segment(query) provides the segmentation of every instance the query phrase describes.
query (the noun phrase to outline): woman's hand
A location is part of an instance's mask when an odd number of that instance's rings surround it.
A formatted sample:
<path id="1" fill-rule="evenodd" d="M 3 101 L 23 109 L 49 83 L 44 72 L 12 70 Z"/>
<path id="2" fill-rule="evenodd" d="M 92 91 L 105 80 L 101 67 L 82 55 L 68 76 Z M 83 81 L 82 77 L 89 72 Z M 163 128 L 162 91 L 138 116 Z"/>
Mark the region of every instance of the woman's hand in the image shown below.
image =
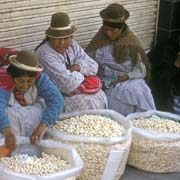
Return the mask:
<path id="1" fill-rule="evenodd" d="M 125 74 L 121 75 L 118 75 L 118 81 L 120 82 L 127 81 L 129 78 L 129 76 Z"/>
<path id="2" fill-rule="evenodd" d="M 3 130 L 3 134 L 5 137 L 5 144 L 8 149 L 10 149 L 11 152 L 15 150 L 16 148 L 16 138 L 14 134 L 12 132 L 10 128 L 6 128 Z"/>
<path id="3" fill-rule="evenodd" d="M 80 68 L 81 69 L 79 64 L 74 64 L 72 65 L 67 69 L 72 72 L 75 71 L 80 72 Z"/>
<path id="4" fill-rule="evenodd" d="M 39 125 L 33 133 L 30 138 L 30 142 L 33 144 L 37 144 L 43 137 L 46 132 L 47 128 L 46 124 L 42 123 L 39 124 Z"/>

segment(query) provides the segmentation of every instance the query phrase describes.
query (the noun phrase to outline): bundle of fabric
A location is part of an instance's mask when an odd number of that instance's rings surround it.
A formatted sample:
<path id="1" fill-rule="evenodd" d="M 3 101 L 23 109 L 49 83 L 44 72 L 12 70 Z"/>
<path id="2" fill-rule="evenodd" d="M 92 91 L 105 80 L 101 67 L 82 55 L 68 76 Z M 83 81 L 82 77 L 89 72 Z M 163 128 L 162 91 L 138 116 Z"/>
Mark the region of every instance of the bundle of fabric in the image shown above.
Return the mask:
<path id="1" fill-rule="evenodd" d="M 96 76 L 88 76 L 87 78 L 86 76 L 83 82 L 78 88 L 79 89 L 81 93 L 86 94 L 93 94 L 99 91 L 102 87 L 102 83 L 100 79 L 101 78 L 99 78 Z"/>
<path id="2" fill-rule="evenodd" d="M 5 66 L 9 64 L 9 56 L 13 55 L 17 55 L 18 51 L 18 50 L 10 48 L 0 48 L 0 66 Z"/>

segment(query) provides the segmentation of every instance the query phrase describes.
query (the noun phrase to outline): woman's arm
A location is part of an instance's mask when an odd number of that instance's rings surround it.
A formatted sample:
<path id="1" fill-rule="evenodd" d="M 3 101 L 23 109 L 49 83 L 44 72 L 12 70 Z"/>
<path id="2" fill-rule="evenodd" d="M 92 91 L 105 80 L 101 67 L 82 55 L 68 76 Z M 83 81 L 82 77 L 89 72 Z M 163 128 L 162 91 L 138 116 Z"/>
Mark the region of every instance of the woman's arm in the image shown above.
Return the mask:
<path id="1" fill-rule="evenodd" d="M 43 44 L 37 51 L 37 52 L 40 62 L 44 67 L 45 71 L 58 88 L 59 90 L 65 94 L 70 92 L 74 90 L 82 83 L 84 79 L 84 75 L 83 75 L 79 72 L 75 71 L 71 72 L 72 71 L 68 70 L 65 64 L 65 60 L 63 56 L 51 48 L 49 44 L 47 43 L 45 44 Z"/>
<path id="2" fill-rule="evenodd" d="M 42 73 L 40 77 L 37 81 L 36 83 L 38 91 L 38 95 L 44 98 L 46 106 L 46 108 L 44 112 L 43 111 L 42 119 L 42 123 L 46 124 L 48 126 L 53 124 L 58 120 L 59 116 L 62 112 L 64 108 L 64 101 L 63 97 L 57 88 L 49 79 L 46 74 Z"/>
<path id="3" fill-rule="evenodd" d="M 30 142 L 33 144 L 37 144 L 43 137 L 48 127 L 49 126 L 55 123 L 58 119 L 60 114 L 63 110 L 64 106 L 64 100 L 61 94 L 55 85 L 48 79 L 47 75 L 43 73 L 40 77 L 36 82 L 36 84 L 38 91 L 38 95 L 44 98 L 46 106 L 45 110 L 44 110 L 42 115 L 42 119 L 39 125 L 35 130 L 31 136 L 30 138 Z"/>
<path id="4" fill-rule="evenodd" d="M 4 89 L 0 89 L 0 132 L 4 131 L 3 130 L 3 129 L 8 128 L 10 128 L 10 122 L 7 115 L 6 110 L 8 105 L 9 97 L 10 99 L 10 94 L 11 92 L 7 90 Z"/>
<path id="5" fill-rule="evenodd" d="M 146 68 L 143 62 L 140 61 L 139 60 L 133 68 L 132 71 L 131 71 L 127 74 L 130 80 L 131 79 L 143 79 L 146 75 Z"/>
<path id="6" fill-rule="evenodd" d="M 77 42 L 73 41 L 72 43 L 72 47 L 75 53 L 75 59 L 76 59 L 75 63 L 80 65 L 80 71 L 83 75 L 88 76 L 92 75 L 96 75 L 98 70 L 98 65 L 96 61 L 87 55 L 85 51 L 79 46 Z"/>
<path id="7" fill-rule="evenodd" d="M 7 115 L 6 111 L 7 109 L 8 103 L 10 96 L 11 92 L 9 90 L 3 89 L 0 88 L 0 132 L 4 135 L 5 139 L 5 143 L 8 148 L 12 151 L 16 148 L 16 140 L 15 136 L 12 132 L 10 126 L 10 122 Z"/>

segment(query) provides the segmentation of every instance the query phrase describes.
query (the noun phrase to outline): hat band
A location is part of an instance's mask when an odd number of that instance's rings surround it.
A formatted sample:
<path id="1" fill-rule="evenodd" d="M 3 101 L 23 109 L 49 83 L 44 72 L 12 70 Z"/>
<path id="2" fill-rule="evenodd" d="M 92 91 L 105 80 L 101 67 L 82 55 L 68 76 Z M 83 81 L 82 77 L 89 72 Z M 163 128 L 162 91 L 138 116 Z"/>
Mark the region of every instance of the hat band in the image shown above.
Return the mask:
<path id="1" fill-rule="evenodd" d="M 118 23 L 119 22 L 124 22 L 128 19 L 124 16 L 123 17 L 114 19 L 108 18 L 103 18 L 103 20 L 110 22 Z"/>
<path id="2" fill-rule="evenodd" d="M 72 36 L 73 33 L 63 36 L 55 36 L 46 34 L 48 37 L 53 38 L 59 38 L 60 39 Z"/>
<path id="3" fill-rule="evenodd" d="M 117 22 L 119 23 L 115 22 L 117 23 L 111 22 L 110 22 L 103 20 L 103 26 L 106 26 L 114 28 L 119 28 L 120 29 L 125 27 L 126 26 L 125 22 Z"/>
<path id="4" fill-rule="evenodd" d="M 42 68 L 40 64 L 39 64 L 35 67 L 29 66 L 21 63 L 17 61 L 16 62 L 16 57 L 18 56 L 15 55 L 11 55 L 9 58 L 10 63 L 16 67 L 20 69 L 26 70 L 29 71 L 35 71 L 36 72 L 44 70 L 43 69 L 43 66 Z"/>
<path id="5" fill-rule="evenodd" d="M 67 30 L 72 28 L 70 24 L 68 26 L 62 27 L 51 27 L 50 25 L 50 29 L 53 30 Z"/>
<path id="6" fill-rule="evenodd" d="M 12 64 L 18 68 L 21 69 L 29 71 L 33 71 L 38 72 L 36 71 L 41 71 L 44 69 L 41 67 L 31 67 L 23 64 L 17 63 L 12 63 L 11 61 L 11 65 Z"/>

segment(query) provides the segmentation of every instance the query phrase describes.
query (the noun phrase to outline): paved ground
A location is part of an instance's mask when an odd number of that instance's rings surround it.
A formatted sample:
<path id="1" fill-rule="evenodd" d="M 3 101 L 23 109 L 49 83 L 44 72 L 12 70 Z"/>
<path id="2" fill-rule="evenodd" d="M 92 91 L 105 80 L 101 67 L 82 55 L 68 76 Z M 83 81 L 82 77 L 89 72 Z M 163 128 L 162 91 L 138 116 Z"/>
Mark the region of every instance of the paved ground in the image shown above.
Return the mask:
<path id="1" fill-rule="evenodd" d="M 174 173 L 162 174 L 150 173 L 138 170 L 129 166 L 127 166 L 124 174 L 120 180 L 180 180 L 180 173 Z"/>

